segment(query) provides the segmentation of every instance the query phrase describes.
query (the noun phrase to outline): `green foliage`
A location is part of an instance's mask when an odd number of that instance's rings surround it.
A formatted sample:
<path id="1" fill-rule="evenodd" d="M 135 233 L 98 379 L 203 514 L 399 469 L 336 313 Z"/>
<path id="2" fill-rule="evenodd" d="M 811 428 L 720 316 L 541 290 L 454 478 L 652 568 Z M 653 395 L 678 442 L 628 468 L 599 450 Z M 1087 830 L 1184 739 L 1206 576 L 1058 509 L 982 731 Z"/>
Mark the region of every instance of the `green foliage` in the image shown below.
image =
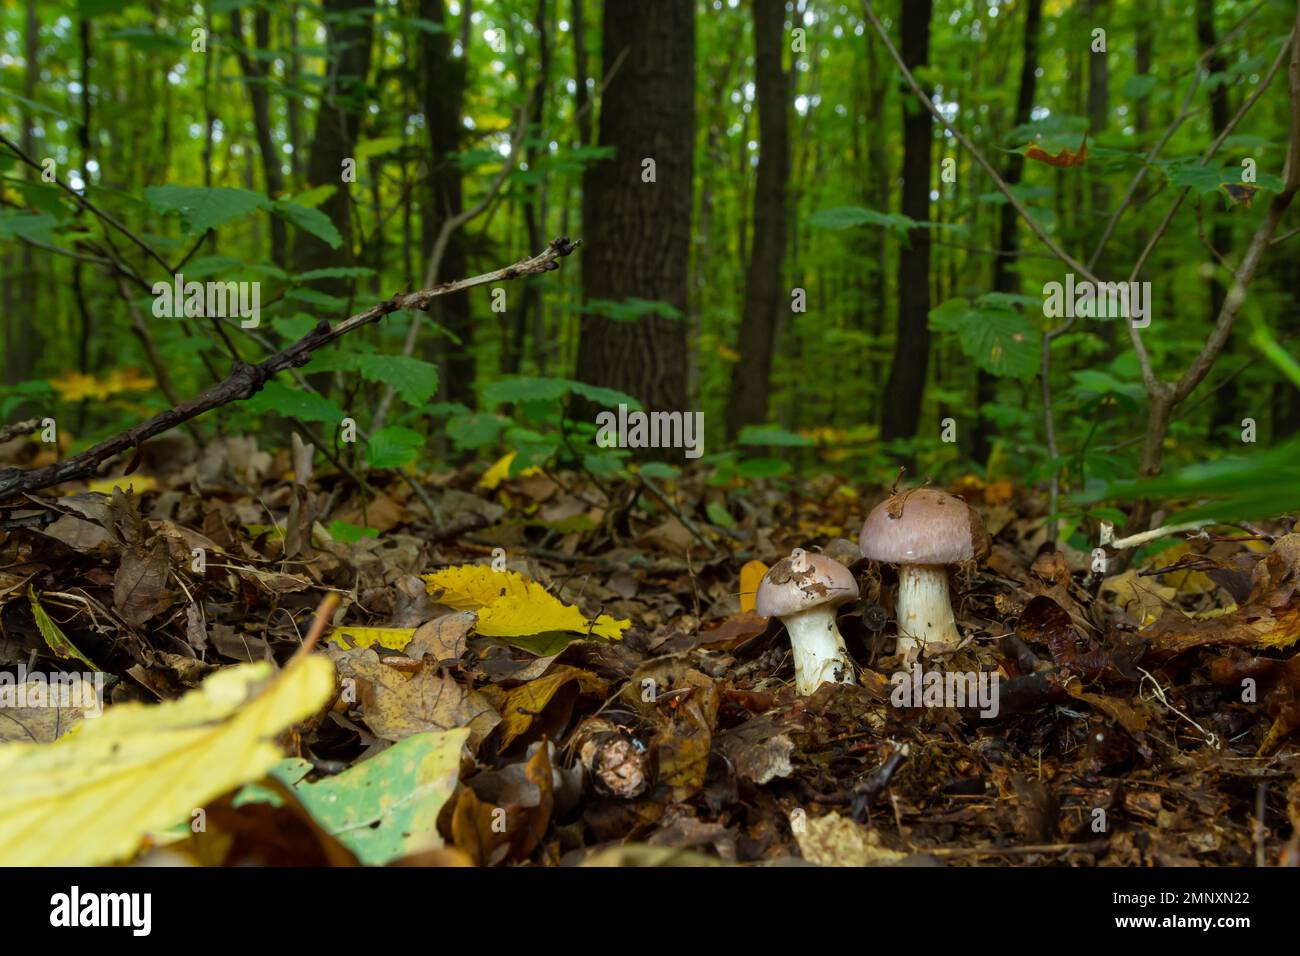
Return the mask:
<path id="1" fill-rule="evenodd" d="M 425 443 L 423 436 L 414 430 L 400 426 L 388 426 L 371 434 L 367 443 L 367 462 L 373 468 L 387 469 L 400 468 L 414 461 L 418 456 Z"/>
<path id="2" fill-rule="evenodd" d="M 262 413 L 275 412 L 281 415 L 294 417 L 304 421 L 337 424 L 345 417 L 344 411 L 332 400 L 315 392 L 308 392 L 278 380 L 272 380 L 245 403 L 245 410 Z"/>
<path id="3" fill-rule="evenodd" d="M 1038 369 L 1041 355 L 1041 332 L 1021 314 L 995 301 L 982 298 L 973 305 L 965 298 L 955 298 L 947 301 L 930 312 L 931 327 L 938 331 L 956 333 L 962 352 L 983 369 L 995 375 L 1026 379 L 1033 376 Z"/>
<path id="4" fill-rule="evenodd" d="M 366 354 L 357 356 L 355 364 L 363 379 L 371 382 L 386 383 L 392 386 L 396 394 L 413 406 L 421 406 L 436 393 L 438 385 L 438 370 L 436 365 L 419 359 L 398 355 Z"/>

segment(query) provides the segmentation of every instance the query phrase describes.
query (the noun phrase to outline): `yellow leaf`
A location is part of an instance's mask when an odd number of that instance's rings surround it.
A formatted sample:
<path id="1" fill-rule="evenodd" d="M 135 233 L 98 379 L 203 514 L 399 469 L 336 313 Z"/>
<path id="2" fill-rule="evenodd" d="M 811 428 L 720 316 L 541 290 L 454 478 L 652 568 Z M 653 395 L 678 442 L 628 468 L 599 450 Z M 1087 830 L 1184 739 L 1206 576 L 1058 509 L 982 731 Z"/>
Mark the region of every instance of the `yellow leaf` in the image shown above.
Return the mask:
<path id="1" fill-rule="evenodd" d="M 742 567 L 740 574 L 740 592 L 739 597 L 741 613 L 755 610 L 757 587 L 768 570 L 768 566 L 759 560 L 751 560 Z"/>
<path id="2" fill-rule="evenodd" d="M 111 495 L 115 487 L 120 488 L 125 492 L 131 492 L 138 494 L 156 490 L 158 484 L 154 478 L 143 475 L 134 475 L 125 477 L 94 479 L 87 483 L 88 492 Z"/>
<path id="3" fill-rule="evenodd" d="M 377 644 L 390 650 L 403 650 L 416 632 L 414 628 L 396 628 L 345 626 L 334 628 L 326 639 L 341 648 L 357 647 L 366 648 Z"/>
<path id="4" fill-rule="evenodd" d="M 477 487 L 489 490 L 495 490 L 501 482 L 510 477 L 510 467 L 518 452 L 510 452 L 495 463 L 487 470 L 477 483 Z M 529 467 L 520 472 L 518 477 L 524 477 L 539 474 L 541 469 L 535 467 Z"/>
<path id="5" fill-rule="evenodd" d="M 155 384 L 154 380 L 143 376 L 135 369 L 129 368 L 111 371 L 103 380 L 74 370 L 66 372 L 50 380 L 51 387 L 66 401 L 71 402 L 91 398 L 104 400 L 125 391 L 146 391 L 152 389 Z"/>
<path id="6" fill-rule="evenodd" d="M 132 703 L 110 707 L 102 717 L 83 721 L 78 731 L 49 744 L 11 743 L 0 745 L 0 861 L 2 866 L 99 865 L 131 857 L 147 835 L 190 819 L 193 810 L 240 785 L 260 778 L 283 756 L 274 739 L 288 727 L 317 711 L 335 690 L 333 663 L 321 655 L 308 655 L 292 662 L 276 676 L 268 662 L 237 665 L 217 672 L 179 700 L 155 705 Z"/>
<path id="7" fill-rule="evenodd" d="M 477 634 L 491 637 L 518 637 L 554 631 L 568 631 L 599 636 L 612 640 L 620 639 L 631 620 L 616 620 L 605 614 L 590 622 L 577 607 L 565 604 L 538 584 L 513 571 L 493 571 L 490 567 L 479 565 L 463 565 L 423 575 L 429 592 L 441 604 L 459 610 L 478 610 Z"/>

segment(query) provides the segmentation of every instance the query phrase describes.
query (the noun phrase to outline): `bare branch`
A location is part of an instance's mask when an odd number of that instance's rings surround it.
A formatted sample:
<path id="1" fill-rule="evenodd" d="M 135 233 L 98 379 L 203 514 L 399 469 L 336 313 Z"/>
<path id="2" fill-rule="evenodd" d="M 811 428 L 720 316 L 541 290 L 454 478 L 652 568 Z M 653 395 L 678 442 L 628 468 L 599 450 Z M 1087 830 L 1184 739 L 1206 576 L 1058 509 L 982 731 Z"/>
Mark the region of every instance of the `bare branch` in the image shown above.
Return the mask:
<path id="1" fill-rule="evenodd" d="M 394 312 L 405 309 L 426 310 L 436 298 L 490 283 L 541 274 L 559 268 L 559 259 L 572 253 L 580 244 L 561 237 L 552 241 L 545 251 L 501 269 L 470 278 L 443 283 L 432 288 L 404 295 L 398 294 L 332 326 L 324 320 L 297 342 L 256 365 L 238 362 L 228 377 L 183 403 L 110 438 L 80 454 L 52 465 L 27 471 L 13 468 L 0 470 L 0 500 L 94 474 L 102 464 L 146 440 L 223 405 L 251 397 L 279 372 L 305 365 L 315 351 L 364 326 L 373 323 Z"/>

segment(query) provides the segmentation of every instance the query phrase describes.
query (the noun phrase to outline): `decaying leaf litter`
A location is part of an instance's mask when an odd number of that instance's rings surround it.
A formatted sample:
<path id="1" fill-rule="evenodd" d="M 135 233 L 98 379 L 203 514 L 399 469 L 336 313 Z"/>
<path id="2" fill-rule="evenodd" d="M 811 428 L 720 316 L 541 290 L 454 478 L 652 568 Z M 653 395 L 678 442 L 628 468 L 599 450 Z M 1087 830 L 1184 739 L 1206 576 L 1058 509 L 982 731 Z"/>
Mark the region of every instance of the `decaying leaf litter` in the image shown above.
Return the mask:
<path id="1" fill-rule="evenodd" d="M 669 481 L 599 482 L 584 474 L 473 465 L 408 481 L 380 471 L 364 497 L 333 471 L 313 475 L 310 448 L 267 451 L 248 438 L 225 438 L 197 452 L 181 437 L 107 493 L 74 485 L 10 511 L 0 538 L 0 621 L 4 667 L 36 673 L 103 668 L 104 718 L 48 706 L 0 708 L 0 765 L 13 785 L 0 800 L 0 862 L 124 862 L 148 857 L 195 863 L 531 865 L 809 862 L 832 865 L 1235 865 L 1300 863 L 1300 536 L 1286 520 L 1172 536 L 1138 553 L 1112 553 L 1107 573 L 1095 573 L 1089 553 L 1050 546 L 1041 494 L 969 476 L 948 488 L 979 512 L 992 540 L 987 559 L 955 568 L 950 589 L 962 645 L 922 668 L 998 675 L 997 716 L 968 708 L 895 706 L 895 568 L 861 558 L 854 542 L 865 515 L 889 494 L 888 484 L 831 477 L 719 485 L 702 469 Z M 762 573 L 798 547 L 848 565 L 861 592 L 836 618 L 856 668 L 856 683 L 829 684 L 799 696 L 784 625 L 753 610 Z M 35 852 L 32 832 L 55 838 Z"/>

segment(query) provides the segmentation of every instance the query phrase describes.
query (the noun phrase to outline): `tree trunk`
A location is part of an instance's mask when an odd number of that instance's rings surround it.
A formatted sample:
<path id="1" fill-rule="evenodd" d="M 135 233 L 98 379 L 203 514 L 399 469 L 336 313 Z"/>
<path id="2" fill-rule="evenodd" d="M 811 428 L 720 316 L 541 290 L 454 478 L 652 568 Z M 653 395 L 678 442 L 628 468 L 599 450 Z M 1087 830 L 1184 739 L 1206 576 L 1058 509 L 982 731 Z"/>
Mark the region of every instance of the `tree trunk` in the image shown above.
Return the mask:
<path id="1" fill-rule="evenodd" d="M 342 181 L 343 160 L 354 157 L 355 146 L 363 118 L 366 81 L 370 69 L 373 23 L 368 0 L 324 0 L 325 12 L 333 16 L 327 22 L 329 55 L 327 59 L 328 87 L 321 97 L 307 167 L 307 178 L 310 185 L 337 185 L 337 190 L 318 207 L 326 214 L 342 236 L 343 241 L 337 251 L 307 231 L 298 230 L 292 259 L 298 271 L 349 265 L 352 259 L 351 184 Z M 335 295 L 347 295 L 348 280 L 326 279 L 313 283 L 319 290 Z"/>
<path id="2" fill-rule="evenodd" d="M 545 103 L 549 81 L 551 53 L 547 25 L 547 0 L 537 0 L 534 19 L 534 29 L 538 37 L 538 56 L 531 96 L 529 123 L 529 145 L 525 152 L 529 174 L 537 178 L 528 189 L 523 208 L 528 247 L 534 253 L 545 245 L 546 191 L 547 184 L 544 174 L 539 177 L 538 165 L 542 152 L 535 144 L 544 140 Z M 527 339 L 531 330 L 532 352 L 539 374 L 544 374 L 545 318 L 542 282 L 525 283 L 522 295 L 522 309 L 513 310 L 513 329 L 503 343 L 501 369 L 504 374 L 517 373 L 520 369 Z"/>
<path id="3" fill-rule="evenodd" d="M 599 144 L 614 147 L 617 155 L 589 166 L 584 177 L 584 300 L 639 298 L 664 302 L 684 315 L 686 311 L 693 189 L 695 41 L 693 0 L 605 0 L 602 49 L 607 86 L 602 98 L 599 121 Z M 686 411 L 686 338 L 684 321 L 655 312 L 626 323 L 590 313 L 582 318 L 576 374 L 582 382 L 624 390 L 651 410 Z M 646 182 L 644 159 L 655 160 L 655 182 Z M 610 68 L 622 56 L 620 68 L 610 77 Z"/>
<path id="4" fill-rule="evenodd" d="M 753 204 L 754 229 L 737 350 L 741 357 L 734 367 L 726 412 L 727 438 L 734 439 L 743 426 L 767 422 L 771 368 L 781 308 L 789 299 L 781 280 L 787 214 L 786 195 L 790 167 L 789 84 L 782 62 L 785 10 L 783 0 L 754 0 L 755 66 L 760 155 Z"/>
<path id="5" fill-rule="evenodd" d="M 1237 379 L 1228 379 L 1220 386 L 1218 397 L 1212 406 L 1209 436 L 1213 441 L 1220 429 L 1235 427 L 1240 423 Z M 1198 40 L 1202 53 L 1213 47 L 1217 40 L 1214 18 L 1213 0 L 1196 0 L 1196 24 Z M 1227 126 L 1230 118 L 1230 108 L 1227 84 L 1219 84 L 1209 94 L 1212 135 L 1217 138 Z M 1217 200 L 1208 204 L 1215 221 L 1209 232 L 1209 243 L 1223 256 L 1230 259 L 1231 245 L 1231 228 L 1219 213 Z M 1226 292 L 1223 281 L 1213 276 L 1206 280 L 1207 292 L 1206 319 L 1210 327 L 1214 325 L 1221 310 Z M 1218 53 L 1210 57 L 1206 67 L 1210 74 L 1221 73 L 1226 69 L 1224 58 Z M 1221 359 L 1232 354 L 1232 343 L 1230 339 L 1221 353 Z"/>
<path id="6" fill-rule="evenodd" d="M 272 198 L 279 198 L 284 189 L 282 169 L 272 134 L 267 78 L 268 70 L 263 60 L 252 57 L 244 47 L 246 42 L 240 9 L 236 7 L 230 13 L 232 31 L 237 42 L 236 50 L 251 104 L 266 193 Z M 285 266 L 286 242 L 285 222 L 279 217 L 268 212 L 270 225 L 271 259 L 278 266 Z M 254 28 L 256 48 L 260 53 L 270 48 L 270 14 L 266 8 L 258 8 L 254 14 Z"/>
<path id="7" fill-rule="evenodd" d="M 916 435 L 927 370 L 930 341 L 928 314 L 930 307 L 929 282 L 931 241 L 927 229 L 919 228 L 909 232 L 910 248 L 901 250 L 897 273 L 899 296 L 899 314 L 893 361 L 887 382 L 881 417 L 881 437 L 887 441 Z M 901 213 L 917 220 L 929 220 L 931 179 L 932 119 L 923 105 L 903 97 L 903 131 L 904 145 Z M 913 73 L 927 63 L 932 0 L 901 0 L 900 32 L 902 60 Z"/>
<path id="8" fill-rule="evenodd" d="M 1027 0 L 1021 70 L 1014 125 L 1019 126 L 1029 121 L 1036 92 L 1036 73 L 1038 66 L 1038 46 L 1041 18 L 1042 0 Z M 1008 203 L 999 207 L 1000 216 L 997 249 L 1003 253 L 994 257 L 993 288 L 995 292 L 1016 293 L 1020 287 L 1020 278 L 1014 253 L 1018 252 L 1018 234 L 1019 218 L 1013 207 Z M 975 462 L 987 462 L 991 448 L 987 433 L 981 422 L 971 433 L 970 453 Z M 977 377 L 977 409 L 996 398 L 996 377 L 981 369 Z M 1002 177 L 1010 186 L 1019 183 L 1023 175 L 1024 159 L 1022 154 L 1015 152 L 1008 156 Z"/>
<path id="9" fill-rule="evenodd" d="M 427 262 L 444 221 L 459 214 L 463 209 L 461 173 L 454 160 L 460 149 L 467 48 L 459 58 L 453 57 L 443 0 L 420 0 L 420 16 L 444 27 L 441 33 L 422 32 L 420 41 L 424 74 L 424 110 L 431 151 L 431 166 L 422 219 L 422 248 Z M 472 348 L 474 339 L 469 296 L 459 295 L 439 300 L 432 315 L 460 340 L 460 345 L 431 341 L 429 346 L 444 349 L 441 362 L 441 392 L 446 399 L 474 407 L 476 366 Z M 467 275 L 467 259 L 463 237 L 458 229 L 448 239 L 435 281 Z M 462 4 L 461 16 L 467 23 L 472 14 L 468 2 Z"/>

